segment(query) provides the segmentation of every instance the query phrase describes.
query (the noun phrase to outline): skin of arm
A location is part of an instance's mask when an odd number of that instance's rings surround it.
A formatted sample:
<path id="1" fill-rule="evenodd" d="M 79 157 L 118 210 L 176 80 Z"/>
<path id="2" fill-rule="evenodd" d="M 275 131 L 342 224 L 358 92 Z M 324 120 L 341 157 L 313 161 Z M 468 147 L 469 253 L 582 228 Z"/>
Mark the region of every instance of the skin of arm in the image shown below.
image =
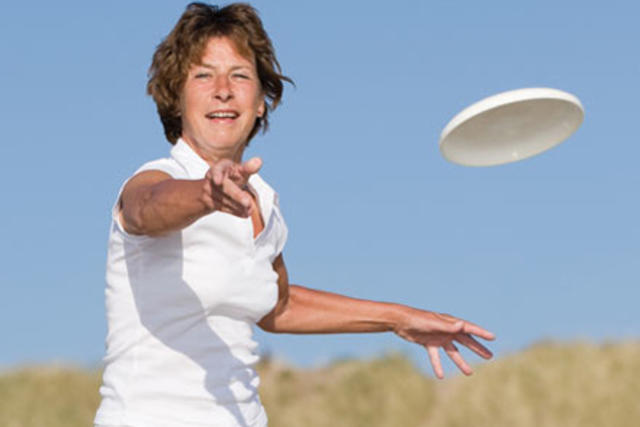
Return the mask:
<path id="1" fill-rule="evenodd" d="M 129 234 L 156 236 L 186 227 L 199 218 L 212 210 L 203 200 L 203 194 L 204 180 L 190 181 L 173 179 L 164 172 L 156 171 L 145 171 L 133 177 L 125 187 L 120 200 L 120 220 L 123 227 Z"/>
<path id="2" fill-rule="evenodd" d="M 439 379 L 444 377 L 438 349 L 443 348 L 446 353 L 464 374 L 470 375 L 473 371 L 460 354 L 454 342 L 462 344 L 483 358 L 488 359 L 492 357 L 492 353 L 471 335 L 490 340 L 495 338 L 492 333 L 470 322 L 445 314 L 432 312 L 398 304 L 363 300 L 289 284 L 288 274 L 281 253 L 272 264 L 278 276 L 279 299 L 273 310 L 259 321 L 257 325 L 267 332 L 308 334 L 319 333 L 347 333 L 392 331 L 405 340 L 421 345 L 427 350 L 435 374 Z"/>
<path id="3" fill-rule="evenodd" d="M 215 211 L 220 211 L 241 217 L 249 217 L 252 213 L 251 194 L 241 188 L 247 181 L 250 175 L 258 171 L 262 165 L 260 160 L 252 159 L 244 164 L 237 164 L 228 160 L 222 160 L 211 167 L 203 179 L 195 180 L 184 180 L 174 179 L 164 172 L 155 170 L 144 171 L 131 178 L 124 188 L 119 201 L 120 221 L 125 231 L 134 235 L 159 236 L 186 227 L 201 217 Z"/>
<path id="4" fill-rule="evenodd" d="M 377 302 L 352 298 L 337 294 L 289 284 L 288 275 L 281 253 L 273 263 L 274 270 L 278 273 L 278 281 L 279 297 L 275 308 L 259 322 L 259 326 L 266 331 L 276 333 L 297 333 L 301 334 L 324 333 L 378 332 L 392 331 L 395 325 L 399 323 L 402 312 L 402 306 L 395 304 Z"/>

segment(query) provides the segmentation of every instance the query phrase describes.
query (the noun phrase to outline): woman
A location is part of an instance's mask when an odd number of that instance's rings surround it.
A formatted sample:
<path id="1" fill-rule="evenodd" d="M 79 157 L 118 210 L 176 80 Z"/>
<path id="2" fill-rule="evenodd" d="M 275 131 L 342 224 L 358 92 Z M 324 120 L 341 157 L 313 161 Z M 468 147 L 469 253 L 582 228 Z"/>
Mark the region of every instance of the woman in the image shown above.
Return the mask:
<path id="1" fill-rule="evenodd" d="M 437 377 L 443 377 L 438 351 L 440 346 L 466 375 L 472 371 L 460 355 L 453 341 L 463 344 L 486 359 L 492 354 L 472 336 L 492 340 L 494 335 L 476 325 L 451 316 L 394 304 L 360 300 L 290 284 L 282 252 L 288 234 L 274 190 L 257 175 L 262 163 L 257 157 L 243 162 L 243 150 L 258 130 L 267 128 L 269 112 L 278 105 L 286 77 L 282 75 L 270 41 L 255 11 L 248 5 L 234 4 L 221 8 L 193 2 L 154 54 L 148 89 L 157 105 L 167 138 L 173 145 L 170 157 L 145 164 L 124 184 L 114 210 L 109 243 L 106 298 L 108 331 L 101 404 L 94 422 L 101 426 L 266 426 L 267 418 L 257 392 L 259 378 L 252 367 L 258 359 L 256 343 L 252 340 L 252 324 L 274 333 L 323 333 L 391 331 L 426 348 Z"/>

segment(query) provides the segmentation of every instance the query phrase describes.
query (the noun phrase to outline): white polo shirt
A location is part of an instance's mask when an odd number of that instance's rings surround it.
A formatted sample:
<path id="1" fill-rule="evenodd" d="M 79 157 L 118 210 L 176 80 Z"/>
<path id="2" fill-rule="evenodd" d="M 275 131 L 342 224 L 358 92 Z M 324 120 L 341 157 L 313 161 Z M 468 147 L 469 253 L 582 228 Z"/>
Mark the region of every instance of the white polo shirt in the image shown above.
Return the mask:
<path id="1" fill-rule="evenodd" d="M 283 248 L 287 237 L 287 229 L 279 208 L 277 194 L 256 174 L 248 181 L 257 197 L 264 224 L 262 232 L 254 239 L 252 220 L 217 212 L 204 216 L 186 228 L 162 237 L 134 236 L 125 232 L 118 220 L 117 203 L 114 208 L 109 240 L 106 277 L 106 309 L 108 328 L 103 384 L 100 390 L 102 401 L 95 419 L 96 424 L 142 427 L 267 426 L 267 417 L 258 395 L 259 378 L 252 366 L 258 361 L 257 344 L 252 338 L 252 325 L 273 309 L 278 299 L 277 276 L 271 264 Z M 172 149 L 170 157 L 145 164 L 136 173 L 145 170 L 160 170 L 177 179 L 202 179 L 210 167 L 181 139 Z"/>

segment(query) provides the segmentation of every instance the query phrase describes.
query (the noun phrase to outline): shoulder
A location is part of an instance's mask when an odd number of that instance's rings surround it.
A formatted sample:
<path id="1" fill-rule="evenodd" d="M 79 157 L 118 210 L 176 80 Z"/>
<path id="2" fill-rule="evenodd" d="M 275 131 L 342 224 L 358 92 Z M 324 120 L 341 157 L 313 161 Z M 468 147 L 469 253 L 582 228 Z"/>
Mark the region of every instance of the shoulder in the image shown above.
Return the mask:
<path id="1" fill-rule="evenodd" d="M 168 179 L 179 179 L 183 178 L 187 175 L 181 165 L 172 158 L 159 158 L 145 163 L 136 170 L 123 184 L 119 195 L 119 199 L 141 187 L 148 185 L 152 185 L 160 181 Z"/>
<path id="2" fill-rule="evenodd" d="M 184 169 L 175 159 L 171 158 L 161 158 L 159 159 L 153 160 L 145 163 L 136 170 L 132 176 L 135 176 L 143 172 L 150 171 L 158 171 L 163 172 L 167 174 L 173 178 L 181 178 L 187 173 Z"/>

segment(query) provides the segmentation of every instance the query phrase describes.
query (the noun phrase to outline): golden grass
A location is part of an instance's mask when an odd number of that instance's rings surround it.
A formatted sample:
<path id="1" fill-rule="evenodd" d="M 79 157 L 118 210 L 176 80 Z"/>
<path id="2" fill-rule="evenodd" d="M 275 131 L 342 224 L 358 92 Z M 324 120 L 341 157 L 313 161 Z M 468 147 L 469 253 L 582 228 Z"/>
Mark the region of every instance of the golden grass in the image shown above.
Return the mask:
<path id="1" fill-rule="evenodd" d="M 425 377 L 403 356 L 393 355 L 366 361 L 339 361 L 321 369 L 309 370 L 298 369 L 272 361 L 265 361 L 259 368 L 262 377 L 261 396 L 269 415 L 271 427 L 387 427 L 534 427 L 640 427 L 640 341 L 599 345 L 580 343 L 540 343 L 524 351 L 479 366 L 471 378 L 455 376 L 442 382 Z M 99 373 L 60 367 L 33 367 L 0 374 L 0 427 L 90 427 L 98 401 Z"/>
<path id="2" fill-rule="evenodd" d="M 312 371 L 297 370 L 271 363 L 266 363 L 261 370 L 262 381 L 261 396 L 268 413 L 271 426 L 280 427 L 394 426 L 414 427 L 433 410 L 434 394 L 433 383 L 418 373 L 406 358 L 394 355 L 370 361 L 348 361 L 336 362 L 329 367 Z"/>
<path id="3" fill-rule="evenodd" d="M 96 372 L 88 372 L 68 367 L 56 366 L 41 366 L 21 369 L 13 372 L 0 374 L 0 427 L 60 427 L 91 426 L 99 400 L 98 390 L 100 383 L 100 375 Z"/>
<path id="4" fill-rule="evenodd" d="M 450 383 L 451 391 L 439 396 L 438 411 L 420 427 L 489 427 L 507 426 L 530 427 L 640 427 L 640 342 L 597 345 L 583 343 L 574 343 L 570 345 L 555 343 L 540 343 L 521 353 L 506 357 L 480 367 L 471 379 L 453 378 Z"/>

